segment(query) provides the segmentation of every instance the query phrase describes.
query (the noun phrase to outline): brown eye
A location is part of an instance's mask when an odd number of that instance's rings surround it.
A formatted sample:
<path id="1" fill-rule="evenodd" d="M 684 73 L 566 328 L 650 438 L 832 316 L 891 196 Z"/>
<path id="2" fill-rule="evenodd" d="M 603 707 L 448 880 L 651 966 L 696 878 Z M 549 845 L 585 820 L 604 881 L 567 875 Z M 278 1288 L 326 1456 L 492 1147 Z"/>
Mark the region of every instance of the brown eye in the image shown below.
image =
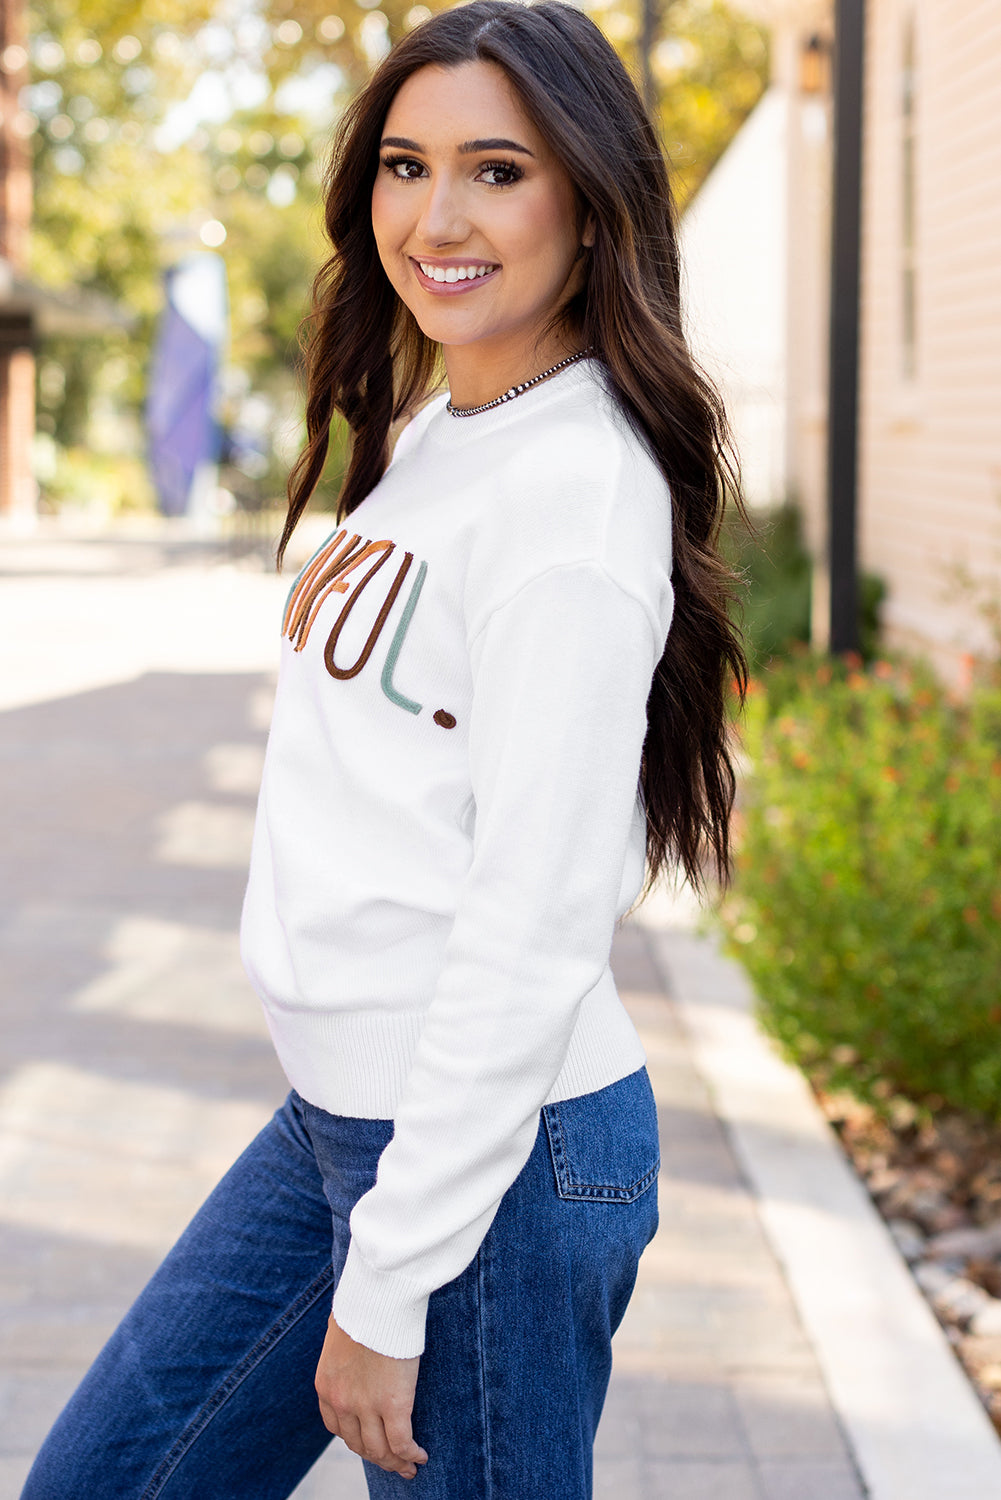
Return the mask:
<path id="1" fill-rule="evenodd" d="M 383 164 L 385 168 L 395 178 L 402 181 L 411 181 L 418 180 L 425 171 L 423 164 L 414 159 L 398 157 L 384 160 Z"/>
<path id="2" fill-rule="evenodd" d="M 512 185 L 523 176 L 523 170 L 513 163 L 507 162 L 497 162 L 483 165 L 480 170 L 480 176 L 489 186 L 504 187 Z"/>

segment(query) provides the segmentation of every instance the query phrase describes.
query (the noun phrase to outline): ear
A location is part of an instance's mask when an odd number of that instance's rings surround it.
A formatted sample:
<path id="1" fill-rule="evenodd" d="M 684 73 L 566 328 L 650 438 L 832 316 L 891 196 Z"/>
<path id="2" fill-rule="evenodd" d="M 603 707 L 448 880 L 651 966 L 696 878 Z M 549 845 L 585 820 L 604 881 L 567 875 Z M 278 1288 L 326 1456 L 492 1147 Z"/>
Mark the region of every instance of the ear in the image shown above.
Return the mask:
<path id="1" fill-rule="evenodd" d="M 593 211 L 588 210 L 584 222 L 583 228 L 581 234 L 581 246 L 588 248 L 592 248 L 594 244 L 596 236 L 596 220 Z"/>

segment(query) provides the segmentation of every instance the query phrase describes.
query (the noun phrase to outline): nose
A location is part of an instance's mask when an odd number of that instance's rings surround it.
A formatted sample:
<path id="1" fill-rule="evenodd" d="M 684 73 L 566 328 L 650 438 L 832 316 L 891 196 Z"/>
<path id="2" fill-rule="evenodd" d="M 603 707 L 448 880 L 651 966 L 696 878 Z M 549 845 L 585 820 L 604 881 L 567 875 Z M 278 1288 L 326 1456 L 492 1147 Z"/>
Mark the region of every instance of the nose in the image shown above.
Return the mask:
<path id="1" fill-rule="evenodd" d="M 458 245 L 469 237 L 470 224 L 464 211 L 456 185 L 446 174 L 435 175 L 429 184 L 417 226 L 418 237 L 429 247 L 440 248 L 446 245 Z"/>

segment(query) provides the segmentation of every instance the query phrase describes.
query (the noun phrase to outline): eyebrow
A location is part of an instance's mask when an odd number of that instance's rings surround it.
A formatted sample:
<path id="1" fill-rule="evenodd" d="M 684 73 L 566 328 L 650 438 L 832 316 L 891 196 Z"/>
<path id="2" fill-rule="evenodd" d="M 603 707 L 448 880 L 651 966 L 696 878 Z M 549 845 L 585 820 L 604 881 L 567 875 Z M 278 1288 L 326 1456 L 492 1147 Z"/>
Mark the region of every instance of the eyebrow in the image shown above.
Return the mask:
<path id="1" fill-rule="evenodd" d="M 521 153 L 534 159 L 534 154 L 525 146 L 506 138 L 486 138 L 462 142 L 458 148 L 460 154 L 473 154 L 486 150 L 509 150 Z M 399 137 L 384 137 L 381 143 L 382 148 L 388 147 L 409 150 L 424 154 L 424 148 L 411 139 Z"/>

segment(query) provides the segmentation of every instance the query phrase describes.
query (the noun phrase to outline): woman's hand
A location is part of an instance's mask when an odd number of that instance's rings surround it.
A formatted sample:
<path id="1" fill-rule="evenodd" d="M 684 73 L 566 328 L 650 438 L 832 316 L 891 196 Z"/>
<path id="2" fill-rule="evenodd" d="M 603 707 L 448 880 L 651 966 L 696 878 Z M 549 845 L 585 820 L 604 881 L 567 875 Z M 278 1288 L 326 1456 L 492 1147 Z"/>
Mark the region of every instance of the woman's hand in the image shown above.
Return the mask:
<path id="1" fill-rule="evenodd" d="M 347 1447 L 366 1460 L 408 1479 L 416 1477 L 417 1465 L 427 1462 L 427 1453 L 413 1441 L 411 1418 L 420 1357 L 401 1359 L 387 1357 L 355 1342 L 330 1318 L 315 1380 L 322 1418 L 327 1429 L 344 1440 Z"/>

